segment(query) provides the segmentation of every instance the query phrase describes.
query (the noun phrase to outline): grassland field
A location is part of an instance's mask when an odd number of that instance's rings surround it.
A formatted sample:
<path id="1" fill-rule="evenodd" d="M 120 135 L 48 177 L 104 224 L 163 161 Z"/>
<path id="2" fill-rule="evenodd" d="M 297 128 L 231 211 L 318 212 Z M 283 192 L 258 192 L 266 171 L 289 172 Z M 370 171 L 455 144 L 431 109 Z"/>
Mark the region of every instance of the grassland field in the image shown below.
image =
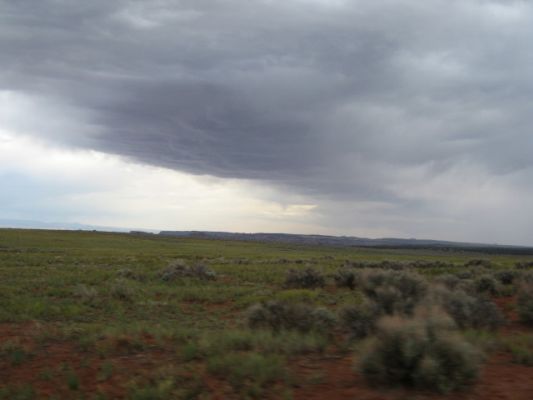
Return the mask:
<path id="1" fill-rule="evenodd" d="M 514 270 L 517 262 L 532 262 L 533 256 L 488 255 L 457 251 L 312 247 L 281 244 L 190 239 L 116 233 L 1 229 L 0 234 L 0 399 L 239 399 L 243 398 L 274 399 L 346 398 L 361 399 L 413 399 L 438 398 L 489 399 L 492 393 L 502 399 L 533 399 L 533 328 L 519 321 L 516 315 L 516 285 L 505 285 L 490 298 L 507 317 L 507 323 L 497 330 L 463 329 L 461 335 L 478 347 L 483 347 L 484 361 L 479 378 L 470 386 L 455 393 L 436 393 L 405 387 L 384 388 L 369 386 L 356 365 L 366 340 L 355 340 L 337 323 L 329 332 L 289 330 L 250 329 L 247 317 L 250 307 L 271 301 L 325 308 L 336 318 L 344 307 L 364 302 L 362 290 L 337 287 L 333 275 L 346 263 L 394 261 L 407 263 L 412 261 L 443 262 L 447 265 L 421 268 L 414 271 L 429 281 L 463 271 L 468 260 L 485 259 L 490 261 L 489 273 Z M 162 279 L 162 272 L 177 260 L 186 265 L 203 264 L 216 273 L 216 279 L 208 280 L 185 277 L 169 280 Z M 301 270 L 312 268 L 324 276 L 326 285 L 314 288 L 287 288 L 285 282 L 289 269 Z"/>

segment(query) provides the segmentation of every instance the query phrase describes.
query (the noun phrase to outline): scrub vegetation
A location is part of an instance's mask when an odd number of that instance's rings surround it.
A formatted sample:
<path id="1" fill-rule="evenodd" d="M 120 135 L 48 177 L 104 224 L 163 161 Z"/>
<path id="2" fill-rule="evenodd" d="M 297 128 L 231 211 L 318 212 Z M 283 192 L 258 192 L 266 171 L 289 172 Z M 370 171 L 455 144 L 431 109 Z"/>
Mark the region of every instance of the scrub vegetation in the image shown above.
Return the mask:
<path id="1" fill-rule="evenodd" d="M 418 398 L 453 398 L 490 399 L 493 392 L 501 398 L 526 399 L 533 391 L 533 257 L 440 250 L 346 248 L 164 237 L 154 235 L 20 230 L 0 230 L 0 399 L 199 399 Z M 501 390 L 506 375 L 522 383 Z"/>

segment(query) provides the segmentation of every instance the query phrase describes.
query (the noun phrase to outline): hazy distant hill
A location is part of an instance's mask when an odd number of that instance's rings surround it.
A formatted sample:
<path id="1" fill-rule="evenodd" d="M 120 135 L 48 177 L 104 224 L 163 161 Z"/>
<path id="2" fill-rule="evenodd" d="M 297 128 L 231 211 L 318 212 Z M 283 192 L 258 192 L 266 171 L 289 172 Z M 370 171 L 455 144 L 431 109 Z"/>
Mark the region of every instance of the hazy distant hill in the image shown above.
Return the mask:
<path id="1" fill-rule="evenodd" d="M 131 231 L 131 228 L 125 228 L 94 225 L 84 224 L 73 222 L 50 222 L 31 220 L 3 219 L 0 219 L 0 228 L 32 229 L 59 230 L 78 230 L 93 231 L 116 232 L 127 232 Z M 147 230 L 146 232 L 155 232 L 153 231 Z"/>
<path id="2" fill-rule="evenodd" d="M 348 236 L 308 235 L 294 234 L 270 233 L 242 233 L 220 232 L 198 231 L 162 231 L 158 234 L 165 236 L 207 238 L 212 239 L 253 241 L 287 243 L 309 245 L 322 245 L 348 247 L 404 248 L 453 249 L 462 249 L 470 251 L 476 251 L 492 253 L 505 253 L 522 254 L 526 255 L 533 254 L 533 247 L 459 242 L 417 239 L 407 239 L 387 238 L 373 239 Z"/>
<path id="3" fill-rule="evenodd" d="M 320 245 L 346 247 L 404 248 L 433 249 L 447 249 L 484 252 L 485 253 L 502 253 L 522 255 L 533 255 L 533 247 L 506 245 L 474 243 L 418 239 L 409 239 L 387 238 L 374 239 L 345 236 L 311 235 L 274 233 L 244 233 L 197 231 L 162 231 L 157 234 L 161 236 L 186 237 L 191 237 L 211 239 L 268 242 L 308 245 Z M 158 233 L 154 230 L 134 230 L 122 228 L 98 226 L 75 223 L 63 223 L 7 219 L 0 219 L 0 228 L 45 229 L 74 230 L 88 230 L 114 232 L 127 232 L 138 235 Z"/>

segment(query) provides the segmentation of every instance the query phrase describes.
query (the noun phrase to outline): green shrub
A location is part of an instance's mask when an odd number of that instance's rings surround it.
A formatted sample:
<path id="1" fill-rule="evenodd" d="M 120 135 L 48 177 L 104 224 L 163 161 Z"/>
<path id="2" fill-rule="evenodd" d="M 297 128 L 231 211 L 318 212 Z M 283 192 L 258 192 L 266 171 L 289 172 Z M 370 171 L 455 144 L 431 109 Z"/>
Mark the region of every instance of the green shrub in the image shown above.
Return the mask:
<path id="1" fill-rule="evenodd" d="M 522 347 L 511 347 L 511 349 L 510 350 L 513 358 L 513 362 L 524 365 L 529 366 L 533 366 L 533 350 L 531 349 L 526 348 Z"/>
<path id="2" fill-rule="evenodd" d="M 375 291 L 379 288 L 385 286 L 390 286 L 399 290 L 406 297 L 410 297 L 420 299 L 427 293 L 427 282 L 422 277 L 417 274 L 413 273 L 393 271 L 365 271 L 362 280 L 363 291 L 367 296 L 372 297 Z"/>
<path id="3" fill-rule="evenodd" d="M 273 382 L 285 379 L 287 375 L 283 358 L 277 355 L 263 355 L 256 353 L 231 353 L 224 355 L 218 355 L 213 357 L 208 360 L 207 367 L 208 372 L 214 375 L 227 379 L 233 387 L 239 389 L 246 385 L 253 384 L 260 386 L 260 387 Z"/>
<path id="4" fill-rule="evenodd" d="M 484 329 L 469 329 L 461 332 L 462 336 L 470 343 L 485 352 L 491 352 L 501 350 L 501 339 L 498 332 L 491 331 Z"/>
<path id="5" fill-rule="evenodd" d="M 445 274 L 444 275 L 440 275 L 435 278 L 434 281 L 436 284 L 440 284 L 451 290 L 455 289 L 459 286 L 461 285 L 462 281 L 457 275 Z"/>
<path id="6" fill-rule="evenodd" d="M 308 289 L 289 289 L 278 292 L 275 296 L 275 299 L 283 302 L 300 303 L 314 304 L 317 300 L 319 294 L 316 291 Z"/>
<path id="7" fill-rule="evenodd" d="M 358 339 L 367 337 L 375 331 L 375 326 L 377 321 L 381 315 L 381 311 L 379 306 L 372 302 L 366 302 L 366 303 L 347 306 L 340 311 L 340 320 L 343 326 L 349 333 L 351 339 Z"/>
<path id="8" fill-rule="evenodd" d="M 523 322 L 529 324 L 533 324 L 533 283 L 524 283 L 520 288 L 518 293 L 517 302 L 518 313 L 520 317 Z"/>
<path id="9" fill-rule="evenodd" d="M 497 281 L 492 276 L 488 275 L 482 275 L 474 280 L 473 285 L 473 289 L 478 293 L 491 295 L 493 296 L 498 294 L 499 290 Z"/>
<path id="10" fill-rule="evenodd" d="M 523 262 L 518 262 L 515 264 L 515 268 L 517 269 L 521 269 L 523 270 L 533 268 L 533 261 L 521 261 Z"/>
<path id="11" fill-rule="evenodd" d="M 501 270 L 503 271 L 498 271 L 494 273 L 494 278 L 500 282 L 502 284 L 506 285 L 513 284 L 513 283 L 515 279 L 518 275 L 516 271 L 510 270 Z"/>
<path id="12" fill-rule="evenodd" d="M 185 362 L 187 362 L 200 358 L 201 354 L 201 350 L 197 344 L 193 342 L 190 342 L 185 344 L 181 350 L 181 354 L 182 358 Z"/>
<path id="13" fill-rule="evenodd" d="M 411 273 L 392 271 L 367 270 L 362 273 L 361 280 L 361 286 L 364 294 L 381 308 L 381 313 L 391 315 L 396 313 L 409 315 L 413 312 L 415 308 L 427 293 L 428 286 L 426 281 L 418 275 Z"/>
<path id="14" fill-rule="evenodd" d="M 453 321 L 444 314 L 435 314 L 431 315 L 419 315 L 411 319 L 404 319 L 397 317 L 386 317 L 378 325 L 377 336 L 361 359 L 360 366 L 362 372 L 371 384 L 393 386 L 397 385 L 446 392 L 460 388 L 472 382 L 478 373 L 480 358 L 476 349 L 458 335 L 455 331 Z"/>
<path id="15" fill-rule="evenodd" d="M 328 337 L 319 333 L 302 333 L 294 331 L 288 331 L 277 334 L 266 331 L 260 332 L 253 332 L 254 338 L 254 350 L 270 354 L 273 353 L 291 355 L 313 353 L 321 353 L 326 349 L 328 342 Z"/>
<path id="16" fill-rule="evenodd" d="M 425 260 L 417 260 L 410 263 L 409 266 L 413 268 L 422 269 L 450 269 L 455 267 L 454 263 L 447 262 L 440 260 L 431 261 Z"/>
<path id="17" fill-rule="evenodd" d="M 520 334 L 511 336 L 505 338 L 503 342 L 506 349 L 512 354 L 513 362 L 529 366 L 533 366 L 533 334 Z"/>
<path id="18" fill-rule="evenodd" d="M 322 307 L 317 307 L 312 310 L 310 316 L 312 322 L 312 331 L 315 331 L 327 334 L 330 334 L 335 325 L 337 321 L 335 315 L 330 311 L 326 308 Z"/>
<path id="19" fill-rule="evenodd" d="M 454 275 L 458 278 L 462 280 L 466 280 L 473 279 L 475 275 L 472 270 L 463 270 L 458 272 Z"/>
<path id="20" fill-rule="evenodd" d="M 321 288 L 325 286 L 325 279 L 323 275 L 318 271 L 310 267 L 304 269 L 292 269 L 288 271 L 285 281 L 284 287 L 289 288 Z"/>
<path id="21" fill-rule="evenodd" d="M 68 370 L 66 374 L 67 385 L 69 389 L 74 391 L 79 389 L 80 384 L 79 379 L 74 370 Z"/>
<path id="22" fill-rule="evenodd" d="M 457 290 L 452 292 L 444 289 L 434 289 L 432 293 L 432 298 L 435 303 L 443 308 L 454 320 L 457 325 L 462 329 L 470 328 L 495 330 L 505 323 L 505 318 L 500 310 L 490 299 L 483 297 L 475 297 L 467 294 L 463 291 Z"/>
<path id="23" fill-rule="evenodd" d="M 284 330 L 276 333 L 270 330 L 229 330 L 224 332 L 214 333 L 210 332 L 193 339 L 183 345 L 180 353 L 183 360 L 188 361 L 213 357 L 219 355 L 224 355 L 234 352 L 254 352 L 272 354 L 283 354 L 290 355 L 322 352 L 328 344 L 328 337 L 315 332 L 307 333 L 303 333 L 293 330 Z"/>
<path id="24" fill-rule="evenodd" d="M 327 345 L 328 341 L 326 336 L 314 332 L 308 333 L 303 333 L 293 330 L 286 330 L 275 333 L 270 330 L 235 330 L 237 331 L 230 330 L 222 333 L 209 334 L 199 339 L 199 343 L 194 345 L 195 347 L 191 353 L 190 346 L 194 343 L 190 343 L 184 348 L 183 355 L 186 351 L 195 356 L 189 359 L 200 358 L 206 355 L 210 356 L 227 354 L 233 352 L 249 351 L 270 354 L 284 354 L 288 355 L 303 354 L 323 351 Z"/>
<path id="25" fill-rule="evenodd" d="M 8 340 L 1 344 L 0 345 L 0 359 L 4 359 L 10 362 L 12 366 L 17 366 L 21 364 L 32 356 L 18 341 L 12 341 Z"/>
<path id="26" fill-rule="evenodd" d="M 408 262 L 394 261 L 387 260 L 377 263 L 367 263 L 367 267 L 371 267 L 392 270 L 420 269 L 450 269 L 455 267 L 454 263 L 447 262 L 440 260 L 431 261 L 427 260 L 416 260 Z"/>
<path id="27" fill-rule="evenodd" d="M 109 287 L 109 292 L 113 298 L 124 301 L 131 301 L 133 297 L 135 292 L 133 288 L 129 285 L 127 281 L 123 279 L 118 279 Z"/>
<path id="28" fill-rule="evenodd" d="M 95 287 L 91 287 L 81 284 L 76 286 L 73 290 L 73 295 L 84 303 L 90 305 L 94 305 L 98 302 L 99 296 L 98 291 Z"/>
<path id="29" fill-rule="evenodd" d="M 175 384 L 174 380 L 171 378 L 166 378 L 168 379 L 163 379 L 143 385 L 135 385 L 131 387 L 128 399 L 137 400 L 165 400 L 171 398 L 173 398 L 172 394 Z"/>
<path id="30" fill-rule="evenodd" d="M 160 273 L 161 279 L 165 281 L 173 281 L 179 278 L 194 278 L 207 281 L 212 280 L 216 280 L 216 273 L 211 269 L 204 264 L 199 263 L 194 265 L 190 266 L 186 264 L 181 260 L 177 260 L 172 263 Z"/>
<path id="31" fill-rule="evenodd" d="M 354 261 L 346 260 L 343 267 L 351 267 L 361 269 L 391 270 L 400 271 L 411 267 L 412 266 L 404 262 L 387 260 L 382 261 L 378 262 L 359 261 Z"/>
<path id="32" fill-rule="evenodd" d="M 380 314 L 385 314 L 389 315 L 398 314 L 411 314 L 418 302 L 418 299 L 405 296 L 399 289 L 391 286 L 384 286 L 376 289 L 370 297 L 380 309 Z"/>
<path id="33" fill-rule="evenodd" d="M 100 367 L 100 369 L 97 377 L 99 382 L 100 381 L 106 381 L 110 379 L 112 377 L 114 368 L 112 363 L 109 361 L 105 361 Z"/>
<path id="34" fill-rule="evenodd" d="M 317 308 L 304 304 L 294 304 L 276 301 L 269 301 L 252 306 L 248 311 L 247 316 L 248 325 L 253 329 L 270 329 L 276 332 L 283 330 L 297 330 L 301 332 L 308 332 L 315 331 L 328 334 L 335 324 L 335 317 L 329 310 L 322 308 Z"/>
<path id="35" fill-rule="evenodd" d="M 345 268 L 341 268 L 333 276 L 336 286 L 340 288 L 344 288 L 345 287 L 351 290 L 355 289 L 357 279 L 356 272 L 352 269 Z"/>
<path id="36" fill-rule="evenodd" d="M 146 280 L 146 276 L 141 274 L 139 274 L 128 268 L 124 268 L 117 271 L 117 276 L 120 278 L 136 280 L 141 282 Z"/>
<path id="37" fill-rule="evenodd" d="M 467 267 L 477 267 L 490 268 L 493 266 L 491 261 L 486 259 L 473 259 L 466 262 L 465 262 L 464 266 Z"/>
<path id="38" fill-rule="evenodd" d="M 521 272 L 519 276 L 521 285 L 522 284 L 533 284 L 533 271 L 524 271 L 526 272 Z"/>

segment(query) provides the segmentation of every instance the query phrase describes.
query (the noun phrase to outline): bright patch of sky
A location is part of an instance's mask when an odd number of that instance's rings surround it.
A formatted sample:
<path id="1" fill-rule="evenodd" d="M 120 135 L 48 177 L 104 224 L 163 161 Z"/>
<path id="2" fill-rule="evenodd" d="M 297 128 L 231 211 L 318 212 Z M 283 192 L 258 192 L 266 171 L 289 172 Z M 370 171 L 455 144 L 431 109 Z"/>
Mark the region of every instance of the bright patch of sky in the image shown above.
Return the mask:
<path id="1" fill-rule="evenodd" d="M 129 162 L 120 157 L 106 154 L 100 152 L 54 147 L 31 138 L 0 131 L 0 181 L 3 187 L 0 193 L 1 219 L 28 219 L 47 222 L 63 221 L 106 226 L 157 229 L 256 231 L 277 231 L 281 222 L 286 230 L 311 232 L 320 228 L 309 223 L 308 219 L 316 206 L 308 204 L 284 204 L 267 200 L 274 195 L 267 189 L 250 182 L 192 175 L 161 168 Z M 265 200 L 258 195 L 264 194 Z"/>

